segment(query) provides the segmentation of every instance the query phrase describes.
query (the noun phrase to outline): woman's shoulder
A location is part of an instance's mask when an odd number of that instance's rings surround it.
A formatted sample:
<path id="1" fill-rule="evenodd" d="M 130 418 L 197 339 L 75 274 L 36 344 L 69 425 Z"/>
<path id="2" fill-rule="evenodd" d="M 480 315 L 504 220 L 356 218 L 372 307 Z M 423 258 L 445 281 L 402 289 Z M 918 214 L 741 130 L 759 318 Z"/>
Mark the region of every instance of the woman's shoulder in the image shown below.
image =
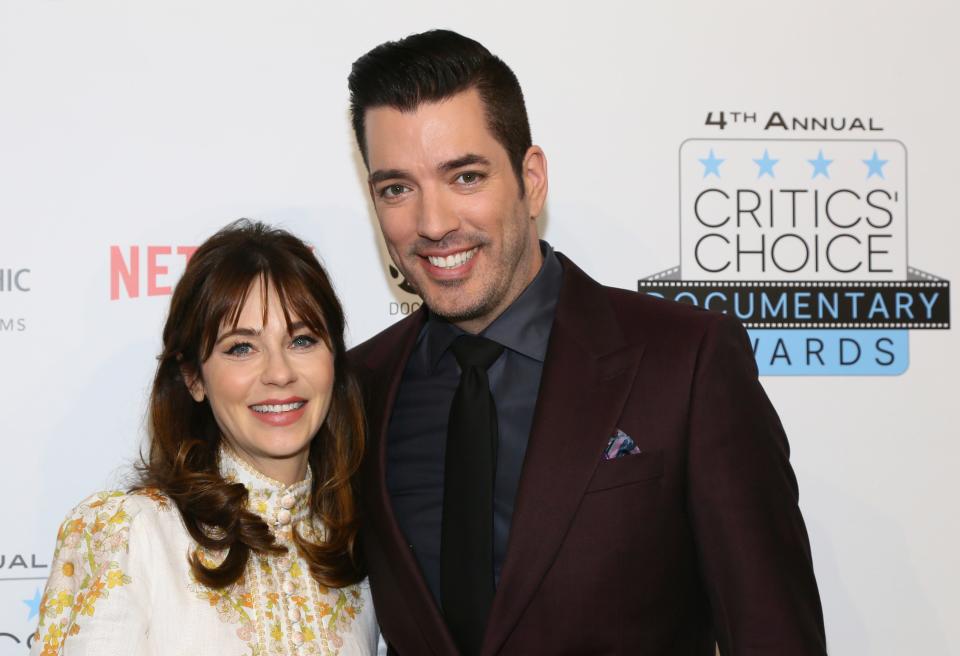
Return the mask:
<path id="1" fill-rule="evenodd" d="M 153 490 L 122 491 L 108 490 L 92 494 L 73 507 L 60 526 L 45 592 L 40 607 L 40 620 L 35 639 L 48 647 L 80 631 L 80 616 L 86 624 L 111 614 L 102 607 L 116 605 L 117 600 L 130 599 L 131 589 L 144 590 L 145 572 L 152 560 L 154 537 L 164 530 L 154 519 L 170 513 L 171 502 L 163 495 Z"/>
<path id="2" fill-rule="evenodd" d="M 148 490 L 129 491 L 109 490 L 94 493 L 81 501 L 68 514 L 58 529 L 54 558 L 57 562 L 62 561 L 68 565 L 65 570 L 70 578 L 77 567 L 91 570 L 85 573 L 94 576 L 97 570 L 117 567 L 117 559 L 125 560 L 129 559 L 131 536 L 144 533 L 148 535 L 157 533 L 159 517 L 171 514 L 172 502 L 159 492 Z M 147 537 L 145 547 L 151 540 Z"/>
<path id="3" fill-rule="evenodd" d="M 57 537 L 59 541 L 76 534 L 92 534 L 115 535 L 121 532 L 127 533 L 133 525 L 158 515 L 169 513 L 174 506 L 171 500 L 161 492 L 152 488 L 141 488 L 130 491 L 110 490 L 95 492 L 81 501 L 71 509 L 61 526 Z"/>
<path id="4" fill-rule="evenodd" d="M 128 491 L 118 490 L 104 490 L 95 492 L 76 504 L 70 512 L 70 515 L 86 516 L 92 514 L 101 514 L 111 512 L 122 512 L 128 515 L 136 515 L 145 510 L 156 512 L 169 510 L 173 505 L 169 497 L 161 491 L 154 488 L 136 488 Z"/>

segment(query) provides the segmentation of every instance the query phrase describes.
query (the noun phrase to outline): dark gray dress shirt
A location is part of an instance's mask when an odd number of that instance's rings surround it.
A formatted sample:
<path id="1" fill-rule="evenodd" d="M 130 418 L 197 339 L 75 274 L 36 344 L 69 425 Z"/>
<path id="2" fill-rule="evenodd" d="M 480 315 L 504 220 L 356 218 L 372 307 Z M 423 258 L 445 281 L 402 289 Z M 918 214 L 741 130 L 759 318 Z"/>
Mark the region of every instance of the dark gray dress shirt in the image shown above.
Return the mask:
<path id="1" fill-rule="evenodd" d="M 405 368 L 388 428 L 386 480 L 397 520 L 413 551 L 435 599 L 440 602 L 440 547 L 447 426 L 451 403 L 460 378 L 460 370 L 449 347 L 462 330 L 431 313 L 421 332 Z M 494 493 L 494 580 L 498 582 L 505 556 L 516 495 L 537 399 L 544 360 L 562 280 L 562 266 L 548 243 L 540 241 L 544 262 L 536 277 L 513 303 L 480 334 L 506 347 L 504 351 L 487 372 L 496 406 L 499 436 Z"/>

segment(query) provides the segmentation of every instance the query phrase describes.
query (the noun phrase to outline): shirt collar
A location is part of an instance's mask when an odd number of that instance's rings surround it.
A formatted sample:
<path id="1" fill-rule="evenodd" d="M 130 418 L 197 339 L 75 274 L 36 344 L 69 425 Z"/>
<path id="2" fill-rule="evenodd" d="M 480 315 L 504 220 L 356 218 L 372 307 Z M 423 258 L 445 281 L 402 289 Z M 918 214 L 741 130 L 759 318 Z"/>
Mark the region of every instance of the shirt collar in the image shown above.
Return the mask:
<path id="1" fill-rule="evenodd" d="M 480 334 L 512 350 L 542 363 L 545 358 L 549 337 L 562 281 L 562 266 L 550 245 L 541 239 L 540 246 L 544 262 L 533 280 L 505 311 Z M 454 340 L 465 331 L 430 312 L 429 317 L 420 336 L 431 368 L 435 368 Z"/>
<path id="2" fill-rule="evenodd" d="M 244 484 L 248 491 L 247 509 L 261 517 L 269 526 L 277 528 L 295 524 L 309 515 L 309 504 L 312 485 L 312 471 L 308 464 L 305 479 L 287 486 L 261 473 L 244 461 L 230 448 L 223 443 L 220 448 L 219 470 L 224 481 Z M 289 516 L 285 515 L 284 511 L 288 512 Z"/>

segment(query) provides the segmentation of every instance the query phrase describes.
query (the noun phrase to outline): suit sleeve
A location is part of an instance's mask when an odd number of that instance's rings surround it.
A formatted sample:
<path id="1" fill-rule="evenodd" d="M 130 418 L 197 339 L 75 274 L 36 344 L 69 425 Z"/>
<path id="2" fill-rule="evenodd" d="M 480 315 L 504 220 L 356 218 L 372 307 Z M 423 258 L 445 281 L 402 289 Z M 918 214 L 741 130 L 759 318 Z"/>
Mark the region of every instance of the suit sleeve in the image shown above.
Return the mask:
<path id="1" fill-rule="evenodd" d="M 789 461 L 789 446 L 779 418 L 758 381 L 756 365 L 746 332 L 738 322 L 728 316 L 718 316 L 707 330 L 700 344 L 691 394 L 688 461 L 689 508 L 720 650 L 724 656 L 768 655 L 785 656 L 808 656 L 826 653 L 822 612 L 807 533 L 798 505 L 798 485 Z"/>
<path id="2" fill-rule="evenodd" d="M 127 495 L 119 492 L 103 492 L 88 498 L 70 513 L 59 529 L 50 575 L 40 606 L 40 620 L 31 651 L 32 656 L 69 656 L 90 655 L 107 656 L 138 653 L 147 631 L 147 582 L 145 562 L 150 558 L 144 551 L 149 541 L 139 535 L 143 526 L 135 521 L 137 513 Z"/>

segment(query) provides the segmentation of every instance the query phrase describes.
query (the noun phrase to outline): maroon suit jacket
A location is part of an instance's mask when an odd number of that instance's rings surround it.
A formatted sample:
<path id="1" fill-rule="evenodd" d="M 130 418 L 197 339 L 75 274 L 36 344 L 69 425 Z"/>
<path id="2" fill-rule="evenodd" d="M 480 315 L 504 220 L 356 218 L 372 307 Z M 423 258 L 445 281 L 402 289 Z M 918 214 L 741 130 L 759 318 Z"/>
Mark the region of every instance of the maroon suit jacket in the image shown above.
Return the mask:
<path id="1" fill-rule="evenodd" d="M 483 655 L 612 654 L 713 656 L 715 640 L 723 654 L 802 656 L 825 654 L 823 619 L 806 530 L 797 504 L 798 488 L 788 460 L 788 444 L 779 420 L 757 379 L 757 370 L 744 329 L 729 317 L 619 289 L 602 287 L 563 256 L 564 278 L 544 366 L 540 392 L 516 501 L 507 553 L 484 639 Z M 401 656 L 454 655 L 457 649 L 394 516 L 384 477 L 387 427 L 405 364 L 425 319 L 422 309 L 350 351 L 350 356 L 363 388 L 369 425 L 368 452 L 361 478 L 364 513 L 363 543 L 376 610 L 384 638 Z M 605 461 L 601 454 L 618 428 L 633 438 L 642 453 Z"/>

